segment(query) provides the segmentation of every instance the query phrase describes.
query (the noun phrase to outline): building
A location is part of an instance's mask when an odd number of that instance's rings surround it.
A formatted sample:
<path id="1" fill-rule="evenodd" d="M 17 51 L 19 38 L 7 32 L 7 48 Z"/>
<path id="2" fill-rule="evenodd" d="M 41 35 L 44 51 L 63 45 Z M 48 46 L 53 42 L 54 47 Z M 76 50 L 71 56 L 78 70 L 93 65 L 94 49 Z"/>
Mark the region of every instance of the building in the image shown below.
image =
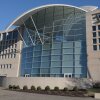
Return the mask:
<path id="1" fill-rule="evenodd" d="M 89 6 L 77 7 L 69 5 L 63 4 L 52 4 L 50 5 L 46 5 L 35 8 L 32 9 L 26 12 L 17 18 L 9 25 L 5 31 L 1 32 L 0 33 L 0 74 L 1 76 L 12 77 L 59 77 L 80 78 L 90 78 L 94 80 L 100 80 L 99 76 L 100 70 L 100 11 L 97 7 L 93 6 Z M 14 27 L 13 29 L 11 28 Z"/>

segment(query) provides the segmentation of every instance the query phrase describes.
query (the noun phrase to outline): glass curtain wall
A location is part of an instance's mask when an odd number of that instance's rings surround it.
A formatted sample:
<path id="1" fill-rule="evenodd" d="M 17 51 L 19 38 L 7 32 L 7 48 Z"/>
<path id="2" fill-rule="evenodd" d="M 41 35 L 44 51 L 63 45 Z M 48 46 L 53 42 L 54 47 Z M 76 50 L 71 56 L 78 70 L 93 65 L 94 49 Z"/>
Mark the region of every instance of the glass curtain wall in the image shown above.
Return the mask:
<path id="1" fill-rule="evenodd" d="M 26 73 L 32 77 L 64 77 L 64 74 L 71 73 L 72 75 L 72 77 L 86 77 L 87 73 L 87 65 L 86 46 L 86 23 L 85 12 L 76 8 L 72 7 L 60 6 L 54 6 L 56 7 L 51 7 L 43 8 L 34 14 L 33 13 L 32 18 L 31 20 L 30 16 L 25 22 L 26 27 L 24 28 L 23 37 L 27 45 L 27 48 L 23 42 L 23 44 L 21 64 L 21 76 L 25 76 Z M 35 27 L 32 20 L 33 18 L 35 25 Z M 32 44 L 34 43 L 35 45 Z M 31 39 L 30 37 L 31 35 Z"/>
<path id="2" fill-rule="evenodd" d="M 13 58 L 17 57 L 16 56 L 17 50 L 16 51 L 18 39 L 18 32 L 15 30 L 14 30 L 10 32 L 0 33 L 0 59 Z"/>

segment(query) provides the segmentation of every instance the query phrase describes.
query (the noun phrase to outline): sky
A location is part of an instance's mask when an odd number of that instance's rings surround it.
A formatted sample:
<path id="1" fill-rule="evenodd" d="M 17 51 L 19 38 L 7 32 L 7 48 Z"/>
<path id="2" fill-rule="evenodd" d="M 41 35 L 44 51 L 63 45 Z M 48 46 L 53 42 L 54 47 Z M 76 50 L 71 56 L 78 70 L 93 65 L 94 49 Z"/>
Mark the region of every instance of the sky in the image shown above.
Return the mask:
<path id="1" fill-rule="evenodd" d="M 15 19 L 20 15 L 25 12 L 35 7 L 36 7 L 48 4 L 66 4 L 76 6 L 80 7 L 78 6 L 85 6 L 83 5 L 88 6 L 90 5 L 97 6 L 100 8 L 100 0 L 0 0 L 0 31 L 5 30 L 8 25 Z"/>

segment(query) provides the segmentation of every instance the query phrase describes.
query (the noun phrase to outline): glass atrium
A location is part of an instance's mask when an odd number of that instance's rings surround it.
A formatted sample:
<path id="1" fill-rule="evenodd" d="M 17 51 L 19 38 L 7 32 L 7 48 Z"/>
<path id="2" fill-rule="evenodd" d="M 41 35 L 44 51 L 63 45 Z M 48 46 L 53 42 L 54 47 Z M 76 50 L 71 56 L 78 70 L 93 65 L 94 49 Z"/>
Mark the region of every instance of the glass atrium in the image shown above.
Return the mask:
<path id="1" fill-rule="evenodd" d="M 85 16 L 86 12 L 80 9 L 74 7 L 60 6 L 53 6 L 49 7 L 44 7 L 34 12 L 32 16 L 28 16 L 30 17 L 25 21 L 23 23 L 21 26 L 23 30 L 23 33 L 22 33 L 24 41 L 23 42 L 23 47 L 21 53 L 22 53 L 21 62 L 21 69 L 20 74 L 21 76 L 25 76 L 27 75 L 31 77 L 62 77 L 66 76 L 71 77 L 87 77 L 87 62 L 86 43 L 86 20 Z"/>

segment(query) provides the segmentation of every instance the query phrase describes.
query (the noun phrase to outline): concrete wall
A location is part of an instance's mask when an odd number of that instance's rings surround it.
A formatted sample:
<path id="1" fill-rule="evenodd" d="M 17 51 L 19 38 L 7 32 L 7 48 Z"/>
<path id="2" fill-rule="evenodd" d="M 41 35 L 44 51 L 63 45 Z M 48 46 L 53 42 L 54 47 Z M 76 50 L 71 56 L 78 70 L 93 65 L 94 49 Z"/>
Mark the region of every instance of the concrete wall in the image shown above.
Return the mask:
<path id="1" fill-rule="evenodd" d="M 21 89 L 22 88 L 23 88 L 24 85 L 27 85 L 29 89 L 33 84 L 35 87 L 41 86 L 42 89 L 44 89 L 47 85 L 50 86 L 51 90 L 52 89 L 56 86 L 57 86 L 61 89 L 65 88 L 63 87 L 69 87 L 67 88 L 71 89 L 75 86 L 79 86 L 77 87 L 82 88 L 90 87 L 92 84 L 91 80 L 87 79 L 76 79 L 72 78 L 74 79 L 70 78 L 62 78 L 48 77 L 17 77 L 19 78 L 15 77 L 7 77 L 3 79 L 3 87 L 8 88 L 9 85 L 19 85 Z"/>
<path id="2" fill-rule="evenodd" d="M 92 29 L 93 23 L 93 19 L 92 14 L 99 13 L 100 13 L 100 10 L 96 10 L 93 12 L 88 12 L 86 15 L 86 33 L 87 47 L 87 56 L 88 62 L 87 60 L 88 65 L 87 69 L 88 67 L 87 71 L 88 69 L 88 76 L 94 80 L 95 81 L 100 81 L 100 51 L 98 47 L 98 50 L 96 51 L 93 50 L 93 33 Z M 96 36 L 97 40 L 97 44 L 95 44 L 99 47 L 100 43 L 98 43 L 98 38 L 100 38 L 98 35 L 98 30 L 96 31 L 97 37 Z M 100 23 L 96 23 L 98 24 L 94 24 L 96 25 L 100 24 Z"/>
<path id="3" fill-rule="evenodd" d="M 21 47 L 22 49 L 21 45 L 22 47 L 22 42 L 20 36 L 18 38 L 17 44 L 16 42 L 17 46 L 16 48 L 15 47 L 14 45 L 16 44 L 13 44 L 14 47 L 12 48 L 11 44 L 9 48 L 8 46 L 7 48 L 8 49 L 4 49 L 4 53 L 5 51 L 6 50 L 7 50 L 7 52 L 10 50 L 11 52 L 11 49 L 17 49 L 16 50 L 16 57 L 14 58 L 13 56 L 11 59 L 11 55 L 10 56 L 8 59 L 8 54 L 9 54 L 11 53 L 6 53 L 4 54 L 7 56 L 5 60 L 5 58 L 1 59 L 0 60 L 0 65 L 4 65 L 9 64 L 7 65 L 11 64 L 11 68 L 4 67 L 6 68 L 2 67 L 2 69 L 0 66 L 0 76 L 5 76 L 10 77 L 14 76 L 12 77 L 18 77 L 19 75 L 20 63 L 21 53 L 20 55 L 21 51 Z M 2 32 L 2 34 L 3 34 L 3 33 Z M 3 52 L 3 51 L 2 50 L 2 52 Z"/>

